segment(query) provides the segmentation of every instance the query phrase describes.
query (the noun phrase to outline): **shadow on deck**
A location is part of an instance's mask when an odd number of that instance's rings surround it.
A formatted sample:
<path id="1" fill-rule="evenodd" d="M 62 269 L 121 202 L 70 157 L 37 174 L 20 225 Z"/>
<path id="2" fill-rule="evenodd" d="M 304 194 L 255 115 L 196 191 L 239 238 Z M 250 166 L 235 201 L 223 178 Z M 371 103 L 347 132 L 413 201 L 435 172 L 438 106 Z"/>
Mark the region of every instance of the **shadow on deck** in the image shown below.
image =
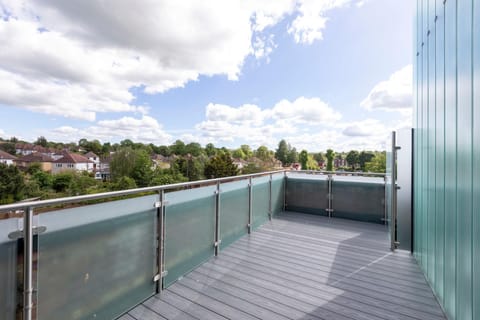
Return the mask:
<path id="1" fill-rule="evenodd" d="M 409 253 L 400 251 L 394 253 L 390 251 L 386 226 L 297 213 L 285 212 L 250 235 L 245 236 L 221 252 L 218 257 L 211 259 L 172 285 L 160 294 L 149 299 L 120 318 L 124 320 L 141 319 L 295 319 L 446 319 L 442 311 L 418 266 Z"/>

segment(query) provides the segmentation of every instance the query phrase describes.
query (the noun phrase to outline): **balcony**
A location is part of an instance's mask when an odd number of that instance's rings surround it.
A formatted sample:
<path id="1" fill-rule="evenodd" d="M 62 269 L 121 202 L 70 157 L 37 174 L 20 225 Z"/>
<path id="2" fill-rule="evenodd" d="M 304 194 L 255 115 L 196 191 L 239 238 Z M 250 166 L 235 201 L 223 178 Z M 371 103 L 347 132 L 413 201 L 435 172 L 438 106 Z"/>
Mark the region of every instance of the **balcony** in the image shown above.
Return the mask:
<path id="1" fill-rule="evenodd" d="M 273 172 L 263 174 L 132 190 L 112 193 L 26 203 L 0 207 L 0 279 L 5 285 L 0 288 L 0 311 L 8 320 L 20 317 L 27 319 L 192 319 L 446 319 L 422 273 L 410 253 L 392 249 L 388 186 L 383 177 L 363 177 L 327 175 L 311 172 Z"/>

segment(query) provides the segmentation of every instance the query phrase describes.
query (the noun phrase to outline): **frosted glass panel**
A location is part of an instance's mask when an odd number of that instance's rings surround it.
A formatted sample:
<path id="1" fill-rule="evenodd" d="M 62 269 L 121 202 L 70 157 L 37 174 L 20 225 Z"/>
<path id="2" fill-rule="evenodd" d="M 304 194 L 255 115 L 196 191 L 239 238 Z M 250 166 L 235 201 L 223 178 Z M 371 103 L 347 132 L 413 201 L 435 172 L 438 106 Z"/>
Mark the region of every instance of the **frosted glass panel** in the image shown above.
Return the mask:
<path id="1" fill-rule="evenodd" d="M 41 225 L 46 226 L 47 231 L 39 236 L 38 271 L 38 319 L 113 319 L 155 293 L 155 284 L 152 277 L 156 274 L 156 211 L 153 204 L 158 200 L 158 196 L 143 197 L 44 213 L 39 218 Z"/>
<path id="2" fill-rule="evenodd" d="M 328 182 L 325 176 L 315 176 L 309 175 L 293 174 L 291 177 L 287 177 L 286 184 L 286 202 L 288 211 L 294 211 L 324 215 L 328 215 L 325 209 L 328 209 Z"/>
<path id="3" fill-rule="evenodd" d="M 247 227 L 249 218 L 249 197 L 248 180 L 242 180 L 244 181 L 239 181 L 227 183 L 221 185 L 220 200 L 220 230 L 221 248 L 225 248 L 239 238 L 247 233 L 248 229 Z"/>
<path id="4" fill-rule="evenodd" d="M 166 218 L 165 225 L 165 267 L 168 273 L 165 279 L 165 285 L 168 286 L 206 260 L 214 255 L 215 211 L 215 194 L 216 186 L 212 186 L 173 192 L 166 194 L 167 205 L 165 209 Z"/>
<path id="5" fill-rule="evenodd" d="M 365 180 L 373 180 L 372 182 L 346 181 L 339 180 L 334 177 L 332 184 L 332 191 L 333 197 L 332 206 L 334 210 L 332 216 L 337 217 L 379 223 L 383 223 L 384 215 L 384 200 L 385 190 L 383 178 L 365 178 Z"/>
<path id="6" fill-rule="evenodd" d="M 5 218 L 0 221 L 0 298 L 0 314 L 7 320 L 15 319 L 15 312 L 17 301 L 16 302 L 17 288 L 17 242 L 8 238 L 8 234 L 17 230 L 18 230 L 18 218 Z M 0 218 L 2 218 L 2 214 L 0 214 Z"/>
<path id="7" fill-rule="evenodd" d="M 284 199 L 284 191 L 285 177 L 284 173 L 280 173 L 272 175 L 272 213 L 274 216 L 282 211 L 283 211 Z"/>
<path id="8" fill-rule="evenodd" d="M 253 229 L 257 228 L 263 224 L 268 221 L 269 205 L 269 176 L 262 177 L 252 178 L 252 194 L 253 198 L 252 202 L 253 218 Z"/>

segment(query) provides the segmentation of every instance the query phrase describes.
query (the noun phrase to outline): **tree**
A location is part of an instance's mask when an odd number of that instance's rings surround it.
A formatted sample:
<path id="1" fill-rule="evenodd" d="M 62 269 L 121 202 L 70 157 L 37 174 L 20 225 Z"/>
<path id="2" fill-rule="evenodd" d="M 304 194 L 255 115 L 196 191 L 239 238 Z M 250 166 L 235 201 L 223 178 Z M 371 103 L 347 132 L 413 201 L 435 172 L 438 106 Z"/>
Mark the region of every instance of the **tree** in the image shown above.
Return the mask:
<path id="1" fill-rule="evenodd" d="M 203 179 L 204 167 L 203 163 L 199 159 L 187 156 L 183 158 L 176 159 L 174 165 L 177 170 L 185 177 L 190 181 L 194 181 Z"/>
<path id="2" fill-rule="evenodd" d="M 370 162 L 365 163 L 365 168 L 367 172 L 381 173 L 385 173 L 386 171 L 386 154 L 385 152 L 381 152 L 376 154 Z"/>
<path id="3" fill-rule="evenodd" d="M 205 166 L 205 175 L 208 179 L 224 177 L 234 176 L 238 174 L 238 170 L 237 166 L 233 163 L 229 153 L 222 153 L 210 159 Z"/>
<path id="4" fill-rule="evenodd" d="M 256 151 L 255 153 L 256 157 L 263 161 L 268 161 L 270 158 L 270 153 L 267 147 L 265 146 L 260 146 Z"/>
<path id="5" fill-rule="evenodd" d="M 158 154 L 162 155 L 162 156 L 166 157 L 170 156 L 172 152 L 171 151 L 169 147 L 165 145 L 163 145 L 158 147 Z"/>
<path id="6" fill-rule="evenodd" d="M 290 149 L 287 155 L 287 164 L 297 163 L 299 159 L 298 158 L 298 153 L 295 147 Z"/>
<path id="7" fill-rule="evenodd" d="M 307 170 L 308 154 L 309 153 L 305 150 L 302 150 L 299 155 L 299 161 L 301 165 L 302 170 Z"/>
<path id="8" fill-rule="evenodd" d="M 318 163 L 314 158 L 312 155 L 308 155 L 307 166 L 307 170 L 318 170 L 319 168 Z"/>
<path id="9" fill-rule="evenodd" d="M 352 171 L 354 171 L 359 161 L 359 155 L 358 151 L 352 150 L 347 154 L 346 158 L 346 162 L 347 160 L 349 166 L 350 166 Z"/>
<path id="10" fill-rule="evenodd" d="M 237 148 L 239 149 L 234 150 L 232 154 L 233 158 L 240 159 L 246 159 L 246 155 L 245 154 L 241 148 Z"/>
<path id="11" fill-rule="evenodd" d="M 335 153 L 332 149 L 328 149 L 326 153 L 327 163 L 327 171 L 333 171 L 333 160 L 335 156 Z"/>
<path id="12" fill-rule="evenodd" d="M 73 181 L 73 173 L 71 172 L 63 172 L 54 175 L 52 186 L 55 191 L 58 192 L 65 192 L 71 185 Z"/>
<path id="13" fill-rule="evenodd" d="M 363 171 L 365 171 L 365 165 L 366 163 L 371 161 L 374 156 L 372 153 L 363 151 L 359 153 L 359 161 L 360 169 Z"/>
<path id="14" fill-rule="evenodd" d="M 25 187 L 25 183 L 23 175 L 17 167 L 0 163 L 0 204 L 6 204 L 21 200 L 22 200 L 24 193 Z"/>
<path id="15" fill-rule="evenodd" d="M 131 178 L 126 176 L 124 176 L 119 179 L 118 179 L 116 183 L 113 184 L 112 189 L 117 191 L 124 190 L 133 189 L 137 188 L 137 186 L 134 179 Z"/>
<path id="16" fill-rule="evenodd" d="M 313 158 L 318 162 L 320 162 L 324 161 L 324 157 L 322 153 L 320 152 L 315 154 L 314 153 Z"/>
<path id="17" fill-rule="evenodd" d="M 289 161 L 288 162 L 289 147 L 287 143 L 283 138 L 279 143 L 278 147 L 276 150 L 275 154 L 275 158 L 282 162 L 282 165 L 285 166 L 287 165 Z"/>
<path id="18" fill-rule="evenodd" d="M 185 150 L 186 154 L 190 154 L 192 156 L 196 157 L 200 156 L 203 152 L 203 150 L 200 144 L 195 142 L 191 142 L 185 146 Z"/>
<path id="19" fill-rule="evenodd" d="M 217 150 L 213 144 L 212 143 L 208 143 L 205 147 L 205 151 L 208 157 L 210 157 L 216 155 L 217 151 Z"/>
<path id="20" fill-rule="evenodd" d="M 33 143 L 36 145 L 42 146 L 43 147 L 47 147 L 48 143 L 47 139 L 43 136 L 39 136 L 41 137 L 38 137 L 36 141 Z"/>
<path id="21" fill-rule="evenodd" d="M 245 159 L 251 158 L 253 156 L 253 152 L 250 147 L 251 146 L 247 145 L 243 144 L 244 145 L 241 145 L 240 149 L 242 150 L 245 155 Z"/>
<path id="22" fill-rule="evenodd" d="M 170 151 L 171 149 L 172 153 L 180 156 L 183 156 L 187 154 L 186 149 L 185 143 L 184 142 L 180 140 L 176 140 L 174 144 L 170 146 Z"/>
<path id="23" fill-rule="evenodd" d="M 15 143 L 10 142 L 0 143 L 0 149 L 12 155 L 16 155 L 16 152 Z"/>
<path id="24" fill-rule="evenodd" d="M 152 163 L 149 155 L 145 150 L 141 149 L 135 150 L 129 147 L 127 147 L 119 150 L 113 155 L 110 164 L 110 170 L 112 178 L 115 181 L 125 176 L 133 179 L 138 187 L 144 187 L 149 185 L 152 175 Z"/>

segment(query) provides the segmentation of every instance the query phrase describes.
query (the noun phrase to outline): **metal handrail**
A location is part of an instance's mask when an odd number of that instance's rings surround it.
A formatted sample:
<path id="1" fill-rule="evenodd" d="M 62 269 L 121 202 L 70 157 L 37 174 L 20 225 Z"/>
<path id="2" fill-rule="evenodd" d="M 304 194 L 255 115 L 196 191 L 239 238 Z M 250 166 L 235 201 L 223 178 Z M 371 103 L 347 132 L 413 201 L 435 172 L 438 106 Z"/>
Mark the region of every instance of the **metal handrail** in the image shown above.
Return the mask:
<path id="1" fill-rule="evenodd" d="M 229 181 L 248 178 L 268 175 L 272 174 L 285 172 L 287 170 L 279 170 L 275 171 L 270 171 L 266 172 L 243 175 L 195 181 L 164 185 L 117 191 L 100 193 L 88 195 L 74 196 L 44 200 L 21 202 L 5 205 L 0 205 L 0 211 L 16 210 L 28 208 L 35 208 L 68 203 L 72 203 L 105 198 L 122 196 L 148 192 L 155 192 L 172 189 L 209 184 L 215 184 L 221 182 Z"/>
<path id="2" fill-rule="evenodd" d="M 362 176 L 383 177 L 384 177 L 386 173 L 379 173 L 365 172 L 339 171 L 330 171 L 310 170 L 289 170 L 286 172 L 297 173 L 316 174 L 327 175 L 331 174 L 332 175 L 343 175 Z"/>

